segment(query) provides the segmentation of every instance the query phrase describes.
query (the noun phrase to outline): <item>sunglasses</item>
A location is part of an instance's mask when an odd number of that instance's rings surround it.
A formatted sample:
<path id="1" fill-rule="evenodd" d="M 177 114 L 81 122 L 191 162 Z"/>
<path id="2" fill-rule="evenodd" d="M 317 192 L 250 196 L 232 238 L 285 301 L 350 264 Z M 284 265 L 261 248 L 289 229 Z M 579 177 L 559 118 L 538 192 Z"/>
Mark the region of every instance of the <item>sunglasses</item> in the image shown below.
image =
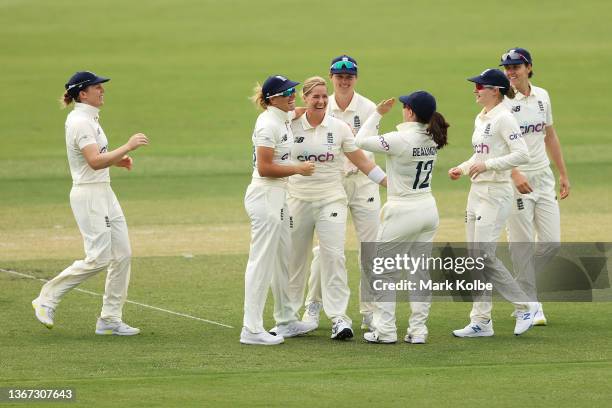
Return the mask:
<path id="1" fill-rule="evenodd" d="M 74 84 L 67 86 L 69 87 L 65 90 L 69 91 L 74 88 L 76 87 L 80 87 L 85 84 L 92 81 L 91 79 L 87 79 L 87 80 Z"/>
<path id="2" fill-rule="evenodd" d="M 493 89 L 497 88 L 499 89 L 503 89 L 504 87 L 488 85 L 478 84 L 480 83 L 475 83 L 475 89 L 481 91 L 479 90 L 488 89 Z"/>
<path id="3" fill-rule="evenodd" d="M 337 61 L 329 68 L 332 69 L 339 70 L 344 69 L 357 69 L 357 64 L 354 63 L 350 61 Z"/>
<path id="4" fill-rule="evenodd" d="M 295 94 L 296 91 L 294 87 L 292 87 L 282 92 L 272 95 L 271 95 L 267 98 L 270 98 L 278 96 L 288 97 L 294 94 Z"/>
<path id="5" fill-rule="evenodd" d="M 503 53 L 501 60 L 503 61 L 518 60 L 522 60 L 526 62 L 524 63 L 530 63 L 527 58 L 523 55 L 519 53 L 514 50 L 512 50 L 508 52 L 504 54 Z"/>

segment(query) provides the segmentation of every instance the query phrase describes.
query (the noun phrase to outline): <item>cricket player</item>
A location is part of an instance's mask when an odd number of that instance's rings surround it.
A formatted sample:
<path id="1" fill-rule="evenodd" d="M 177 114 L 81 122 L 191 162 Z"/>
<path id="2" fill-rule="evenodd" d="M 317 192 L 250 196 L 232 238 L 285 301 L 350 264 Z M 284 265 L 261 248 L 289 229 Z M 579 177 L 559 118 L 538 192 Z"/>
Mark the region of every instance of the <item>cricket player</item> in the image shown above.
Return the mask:
<path id="1" fill-rule="evenodd" d="M 327 111 L 329 115 L 345 122 L 350 126 L 353 134 L 357 133 L 361 126 L 376 111 L 376 105 L 371 101 L 355 91 L 358 75 L 358 67 L 355 59 L 347 55 L 342 55 L 332 59 L 329 74 L 335 92 L 330 96 Z M 375 242 L 379 224 L 380 200 L 379 185 L 371 180 L 349 160 L 345 160 L 343 183 L 348 201 L 348 206 L 359 242 Z M 321 299 L 320 264 L 319 245 L 313 249 L 313 256 L 303 319 L 305 321 L 319 321 L 319 314 L 322 306 Z M 368 302 L 360 301 L 360 312 L 362 316 L 362 329 L 372 330 L 372 305 Z M 371 161 L 375 161 L 374 154 L 365 150 L 364 153 Z"/>
<path id="2" fill-rule="evenodd" d="M 267 78 L 261 87 L 257 86 L 252 99 L 263 111 L 257 119 L 253 133 L 253 169 L 252 180 L 246 191 L 245 200 L 245 208 L 251 220 L 251 242 L 245 276 L 245 293 L 243 326 L 240 337 L 241 344 L 262 345 L 276 345 L 284 342 L 284 338 L 304 334 L 315 329 L 315 325 L 289 320 L 284 322 L 283 333 L 275 335 L 268 333 L 263 326 L 263 312 L 268 292 L 271 284 L 275 303 L 275 317 L 279 320 L 281 311 L 286 309 L 287 302 L 288 262 L 291 240 L 290 227 L 291 219 L 286 199 L 287 189 L 287 177 L 296 174 L 309 177 L 314 171 L 314 164 L 308 161 L 296 164 L 292 159 L 291 153 L 294 139 L 290 125 L 295 105 L 295 87 L 299 84 L 281 75 L 275 75 Z"/>
<path id="3" fill-rule="evenodd" d="M 354 145 L 354 136 L 346 123 L 327 114 L 328 98 L 326 82 L 322 77 L 312 77 L 305 81 L 302 94 L 306 107 L 306 113 L 291 124 L 294 137 L 292 156 L 298 161 L 315 163 L 315 174 L 310 177 L 296 175 L 289 178 L 289 209 L 293 218 L 292 245 L 290 253 L 291 276 L 289 281 L 290 305 L 282 321 L 277 321 L 279 332 L 283 334 L 282 323 L 298 318 L 298 312 L 302 305 L 308 272 L 308 260 L 315 230 L 319 239 L 320 274 L 323 310 L 332 322 L 332 339 L 341 340 L 353 337 L 351 320 L 346 313 L 350 293 L 347 280 L 344 251 L 347 210 L 347 198 L 342 183 L 345 156 L 362 171 L 378 183 L 384 183 L 386 177 L 383 171 Z"/>
<path id="4" fill-rule="evenodd" d="M 65 124 L 65 135 L 68 160 L 73 183 L 70 195 L 70 204 L 84 242 L 85 259 L 76 261 L 57 276 L 44 285 L 38 297 L 31 302 L 37 319 L 49 329 L 53 328 L 55 311 L 63 296 L 86 279 L 107 268 L 107 275 L 102 310 L 96 324 L 95 333 L 99 335 L 112 335 L 129 336 L 138 334 L 141 330 L 131 327 L 122 321 L 122 308 L 126 299 L 130 276 L 131 250 L 125 217 L 110 184 L 109 167 L 113 165 L 131 170 L 134 161 L 127 153 L 148 144 L 148 138 L 142 133 L 134 134 L 125 144 L 110 152 L 107 138 L 100 124 L 99 113 L 104 101 L 105 90 L 102 84 L 111 80 L 83 70 L 74 74 L 65 85 L 65 92 L 61 100 L 65 107 L 74 103 L 74 109 L 68 114 Z"/>
<path id="5" fill-rule="evenodd" d="M 516 92 L 516 97 L 512 99 L 505 98 L 504 103 L 520 125 L 521 131 L 530 153 L 530 161 L 511 170 L 514 187 L 514 204 L 506 226 L 516 278 L 521 287 L 531 299 L 537 300 L 536 273 L 546 265 L 558 250 L 561 241 L 560 230 L 560 213 L 555 188 L 555 180 L 546 151 L 548 151 L 559 172 L 560 198 L 564 199 L 569 195 L 570 185 L 560 143 L 553 125 L 551 102 L 547 91 L 530 83 L 530 79 L 533 75 L 531 54 L 523 48 L 513 48 L 502 55 L 500 65 L 504 67 L 506 75 Z M 534 325 L 543 326 L 548 324 L 540 302 L 539 308 L 534 319 Z"/>
<path id="6" fill-rule="evenodd" d="M 513 196 L 510 175 L 512 168 L 528 163 L 529 155 L 527 146 L 521 135 L 520 127 L 510 112 L 502 102 L 505 97 L 514 99 L 514 92 L 508 79 L 502 71 L 495 69 L 487 69 L 477 76 L 467 79 L 475 84 L 476 102 L 484 108 L 476 117 L 472 142 L 474 153 L 470 159 L 449 170 L 449 175 L 452 180 L 457 180 L 463 175 L 469 175 L 472 183 L 468 199 L 466 214 L 466 231 L 468 246 L 471 253 L 485 258 L 485 272 L 487 281 L 492 283 L 499 293 L 514 304 L 516 320 L 514 335 L 521 335 L 533 325 L 533 319 L 538 307 L 536 302 L 528 302 L 526 295 L 500 260 L 495 255 L 496 246 L 501 230 L 510 214 Z M 490 293 L 486 293 L 475 301 L 470 315 L 471 321 L 465 328 L 453 331 L 455 337 L 485 337 L 494 335 L 491 313 Z"/>
<path id="7" fill-rule="evenodd" d="M 436 203 L 431 191 L 432 173 L 437 157 L 437 151 L 447 145 L 447 130 L 449 126 L 445 119 L 436 109 L 436 100 L 432 95 L 424 91 L 418 91 L 398 98 L 403 105 L 403 122 L 397 126 L 397 131 L 376 136 L 379 123 L 383 115 L 390 111 L 395 100 L 389 99 L 380 103 L 376 111 L 365 123 L 356 136 L 356 145 L 368 151 L 381 153 L 386 155 L 388 182 L 387 200 L 381 212 L 382 222 L 379 229 L 377 239 L 383 249 L 382 254 L 387 250 L 390 257 L 402 253 L 408 253 L 415 259 L 421 256 L 430 257 L 432 243 L 439 224 L 439 218 Z M 364 333 L 364 340 L 374 343 L 396 343 L 397 333 L 394 302 L 376 302 L 374 309 L 374 331 Z M 419 293 L 417 298 L 410 302 L 411 312 L 408 329 L 403 341 L 413 344 L 425 344 L 429 333 L 426 324 L 431 303 L 430 293 Z M 412 277 L 422 281 L 429 281 L 429 272 L 420 266 L 417 271 L 410 271 Z"/>

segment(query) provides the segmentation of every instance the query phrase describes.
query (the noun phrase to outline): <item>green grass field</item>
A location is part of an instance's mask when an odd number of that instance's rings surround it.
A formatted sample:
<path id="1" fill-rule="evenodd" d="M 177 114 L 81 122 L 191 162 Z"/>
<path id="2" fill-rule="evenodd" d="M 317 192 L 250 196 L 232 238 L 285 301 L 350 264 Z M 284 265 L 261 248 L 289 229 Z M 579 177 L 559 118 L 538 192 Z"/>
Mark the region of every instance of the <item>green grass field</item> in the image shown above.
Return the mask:
<path id="1" fill-rule="evenodd" d="M 82 254 L 82 243 L 67 201 L 71 185 L 62 128 L 66 113 L 56 102 L 69 75 L 84 68 L 109 77 L 101 121 L 113 147 L 123 143 L 138 130 L 150 136 L 151 145 L 134 153 L 134 171 L 112 170 L 113 186 L 127 217 L 134 254 L 130 300 L 233 326 L 224 327 L 131 304 L 125 305 L 125 321 L 144 330 L 135 338 L 100 338 L 92 334 L 101 298 L 76 291 L 67 295 L 58 310 L 55 329 L 48 331 L 34 319 L 30 305 L 42 282 L 0 271 L 0 387 L 74 387 L 78 395 L 74 406 L 290 406 L 301 405 L 404 406 L 411 403 L 423 406 L 608 406 L 612 396 L 612 306 L 608 303 L 557 303 L 546 305 L 550 326 L 534 329 L 521 338 L 513 337 L 509 303 L 496 304 L 495 337 L 473 341 L 454 340 L 449 332 L 466 324 L 470 304 L 434 303 L 430 317 L 430 342 L 422 347 L 407 345 L 377 346 L 362 343 L 359 328 L 354 342 L 336 343 L 329 339 L 330 322 L 325 321 L 315 334 L 272 348 L 245 347 L 237 343 L 242 319 L 243 277 L 249 245 L 249 224 L 241 202 L 250 178 L 252 128 L 257 112 L 247 99 L 255 82 L 277 72 L 300 81 L 311 75 L 326 75 L 330 58 L 345 52 L 358 58 L 360 68 L 359 91 L 375 101 L 424 88 L 437 96 L 439 109 L 451 123 L 450 146 L 441 152 L 432 182 L 442 221 L 437 241 L 463 241 L 463 216 L 468 189 L 467 180 L 452 184 L 445 176 L 446 170 L 469 156 L 472 120 L 478 111 L 467 78 L 497 64 L 497 58 L 505 49 L 519 45 L 530 49 L 534 58 L 534 83 L 549 90 L 572 185 L 571 197 L 561 203 L 563 241 L 609 241 L 612 224 L 609 177 L 612 171 L 608 66 L 612 63 L 612 32 L 607 22 L 612 6 L 608 1 L 475 2 L 433 1 L 429 3 L 356 1 L 347 3 L 280 1 L 103 1 L 94 3 L 0 0 L 0 113 L 0 268 L 48 280 Z M 358 321 L 356 245 L 351 226 L 347 254 L 353 295 L 348 314 Z M 101 294 L 104 278 L 102 274 L 80 286 Z M 382 123 L 383 131 L 391 130 L 400 118 L 398 107 Z M 407 305 L 399 305 L 399 335 L 406 329 Z M 270 310 L 266 311 L 267 327 L 272 325 Z"/>

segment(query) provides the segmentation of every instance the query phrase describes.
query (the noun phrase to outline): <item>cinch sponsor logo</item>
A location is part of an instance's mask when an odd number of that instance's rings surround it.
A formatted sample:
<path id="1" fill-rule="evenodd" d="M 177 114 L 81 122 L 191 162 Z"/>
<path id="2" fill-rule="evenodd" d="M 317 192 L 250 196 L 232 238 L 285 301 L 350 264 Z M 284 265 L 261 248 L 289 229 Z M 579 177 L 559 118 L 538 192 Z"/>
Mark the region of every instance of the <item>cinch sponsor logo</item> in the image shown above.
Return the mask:
<path id="1" fill-rule="evenodd" d="M 523 135 L 530 133 L 538 133 L 543 131 L 546 125 L 545 122 L 543 122 L 536 124 L 532 124 L 521 126 L 520 128 Z"/>
<path id="2" fill-rule="evenodd" d="M 302 161 L 322 162 L 333 161 L 335 157 L 332 153 L 328 152 L 327 153 L 318 155 L 305 153 L 297 156 L 297 160 Z"/>
<path id="3" fill-rule="evenodd" d="M 521 137 L 523 135 L 516 133 L 512 133 L 514 134 L 510 134 L 509 137 L 510 140 L 515 140 Z"/>
<path id="4" fill-rule="evenodd" d="M 474 152 L 477 153 L 485 154 L 489 154 L 489 147 L 487 144 L 481 143 L 479 144 L 477 144 L 473 145 Z"/>

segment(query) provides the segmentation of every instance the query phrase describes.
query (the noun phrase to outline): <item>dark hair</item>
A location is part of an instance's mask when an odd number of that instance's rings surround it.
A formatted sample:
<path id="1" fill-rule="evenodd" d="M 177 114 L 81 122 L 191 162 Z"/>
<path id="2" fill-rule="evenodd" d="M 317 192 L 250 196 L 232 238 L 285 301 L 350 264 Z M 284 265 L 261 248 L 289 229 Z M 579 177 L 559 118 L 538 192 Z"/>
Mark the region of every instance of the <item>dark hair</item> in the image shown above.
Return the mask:
<path id="1" fill-rule="evenodd" d="M 447 139 L 447 129 L 451 126 L 445 119 L 442 114 L 436 111 L 432 115 L 428 123 L 423 122 L 417 117 L 420 123 L 424 123 L 428 125 L 426 130 L 428 134 L 430 134 L 433 140 L 436 144 L 438 149 L 442 149 L 446 145 L 448 144 Z"/>
<path id="2" fill-rule="evenodd" d="M 75 97 L 71 95 L 68 91 L 65 91 L 63 95 L 59 98 L 59 102 L 60 102 L 62 108 L 64 108 L 68 107 L 71 103 L 76 102 L 80 102 L 79 97 Z"/>
<path id="3" fill-rule="evenodd" d="M 511 86 L 507 88 L 502 88 L 501 87 L 500 92 L 502 95 L 502 99 L 504 95 L 510 99 L 514 99 L 516 94 L 516 93 L 513 87 Z"/>

